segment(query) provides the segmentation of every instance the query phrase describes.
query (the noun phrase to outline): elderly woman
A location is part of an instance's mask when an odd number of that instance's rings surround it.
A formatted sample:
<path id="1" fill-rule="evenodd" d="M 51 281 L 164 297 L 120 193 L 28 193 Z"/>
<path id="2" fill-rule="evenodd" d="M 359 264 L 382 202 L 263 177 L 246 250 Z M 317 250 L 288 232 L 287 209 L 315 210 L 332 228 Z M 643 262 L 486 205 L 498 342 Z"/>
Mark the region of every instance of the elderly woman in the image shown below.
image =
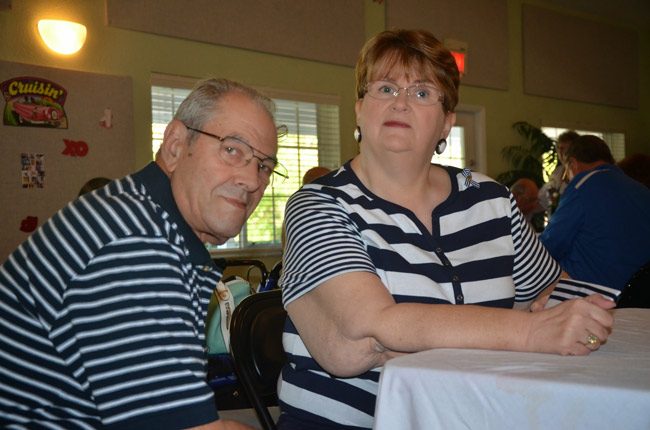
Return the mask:
<path id="1" fill-rule="evenodd" d="M 284 257 L 283 298 L 289 316 L 283 340 L 289 362 L 282 371 L 279 392 L 282 413 L 278 427 L 288 429 L 372 427 L 379 372 L 385 361 L 400 354 L 441 347 L 493 349 L 584 355 L 599 347 L 594 336 L 604 342 L 614 321 L 608 310 L 614 303 L 599 296 L 572 300 L 542 311 L 545 297 L 536 302 L 536 313 L 512 309 L 515 301 L 530 301 L 546 290 L 544 297 L 560 276 L 560 269 L 536 239 L 507 189 L 483 175 L 431 163 L 432 155 L 443 150 L 455 118 L 454 109 L 458 99 L 459 73 L 452 56 L 433 35 L 424 31 L 386 31 L 369 40 L 362 50 L 356 69 L 357 96 L 356 109 L 360 154 L 337 170 L 300 189 L 289 201 L 286 214 L 287 240 Z"/>

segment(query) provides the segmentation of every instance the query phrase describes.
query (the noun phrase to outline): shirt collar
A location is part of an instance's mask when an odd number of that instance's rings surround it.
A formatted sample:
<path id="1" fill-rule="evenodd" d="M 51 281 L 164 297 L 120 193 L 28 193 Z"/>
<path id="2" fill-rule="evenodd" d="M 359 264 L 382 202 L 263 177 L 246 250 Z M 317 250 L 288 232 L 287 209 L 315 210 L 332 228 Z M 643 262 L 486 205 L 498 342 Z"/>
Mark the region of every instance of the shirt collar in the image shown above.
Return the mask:
<path id="1" fill-rule="evenodd" d="M 178 208 L 174 199 L 169 178 L 155 162 L 151 162 L 144 168 L 132 176 L 136 184 L 144 186 L 152 200 L 169 214 L 168 222 L 177 226 L 177 231 L 185 239 L 185 245 L 188 249 L 190 261 L 196 265 L 205 265 L 214 266 L 214 263 L 205 245 L 201 242 L 182 216 Z"/>

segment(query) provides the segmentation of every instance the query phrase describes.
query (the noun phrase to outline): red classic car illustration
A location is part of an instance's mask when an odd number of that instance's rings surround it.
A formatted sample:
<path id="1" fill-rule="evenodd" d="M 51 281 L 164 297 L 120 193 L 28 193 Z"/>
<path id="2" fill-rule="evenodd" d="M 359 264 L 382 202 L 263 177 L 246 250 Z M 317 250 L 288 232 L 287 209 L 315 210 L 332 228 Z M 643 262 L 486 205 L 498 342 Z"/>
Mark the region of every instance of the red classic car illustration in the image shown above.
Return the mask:
<path id="1" fill-rule="evenodd" d="M 13 102 L 13 111 L 16 113 L 18 122 L 21 124 L 25 122 L 33 124 L 46 124 L 54 126 L 58 126 L 64 114 L 62 110 L 52 106 L 38 104 L 18 102 Z"/>

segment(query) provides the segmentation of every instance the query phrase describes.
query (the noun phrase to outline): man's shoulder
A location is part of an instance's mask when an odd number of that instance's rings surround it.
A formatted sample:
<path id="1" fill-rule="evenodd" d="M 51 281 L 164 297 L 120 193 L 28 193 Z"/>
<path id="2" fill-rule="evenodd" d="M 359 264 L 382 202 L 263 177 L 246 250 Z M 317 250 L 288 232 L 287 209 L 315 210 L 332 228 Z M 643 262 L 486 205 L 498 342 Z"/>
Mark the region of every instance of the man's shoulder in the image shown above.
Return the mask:
<path id="1" fill-rule="evenodd" d="M 117 237 L 123 237 L 136 234 L 143 235 L 160 234 L 164 218 L 160 206 L 155 203 L 147 193 L 145 187 L 133 181 L 132 176 L 128 176 L 118 181 L 115 181 L 108 186 L 88 193 L 71 202 L 53 217 L 55 221 L 64 218 L 70 222 L 71 227 L 81 231 L 83 230 L 94 231 L 97 237 L 103 237 L 105 241 Z"/>

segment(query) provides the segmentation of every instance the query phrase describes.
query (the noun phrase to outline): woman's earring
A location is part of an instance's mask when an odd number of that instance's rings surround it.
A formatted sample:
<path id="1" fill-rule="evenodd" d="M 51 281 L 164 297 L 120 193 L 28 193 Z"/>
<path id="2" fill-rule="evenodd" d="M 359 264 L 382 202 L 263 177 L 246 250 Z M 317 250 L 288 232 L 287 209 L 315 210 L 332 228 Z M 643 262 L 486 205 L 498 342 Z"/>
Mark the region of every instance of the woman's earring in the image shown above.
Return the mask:
<path id="1" fill-rule="evenodd" d="M 445 151 L 447 144 L 447 143 L 445 139 L 440 139 L 437 144 L 436 147 L 435 151 L 437 154 L 441 154 Z"/>
<path id="2" fill-rule="evenodd" d="M 359 126 L 358 125 L 354 131 L 354 138 L 358 144 L 359 143 L 360 143 L 362 139 L 361 131 Z"/>

